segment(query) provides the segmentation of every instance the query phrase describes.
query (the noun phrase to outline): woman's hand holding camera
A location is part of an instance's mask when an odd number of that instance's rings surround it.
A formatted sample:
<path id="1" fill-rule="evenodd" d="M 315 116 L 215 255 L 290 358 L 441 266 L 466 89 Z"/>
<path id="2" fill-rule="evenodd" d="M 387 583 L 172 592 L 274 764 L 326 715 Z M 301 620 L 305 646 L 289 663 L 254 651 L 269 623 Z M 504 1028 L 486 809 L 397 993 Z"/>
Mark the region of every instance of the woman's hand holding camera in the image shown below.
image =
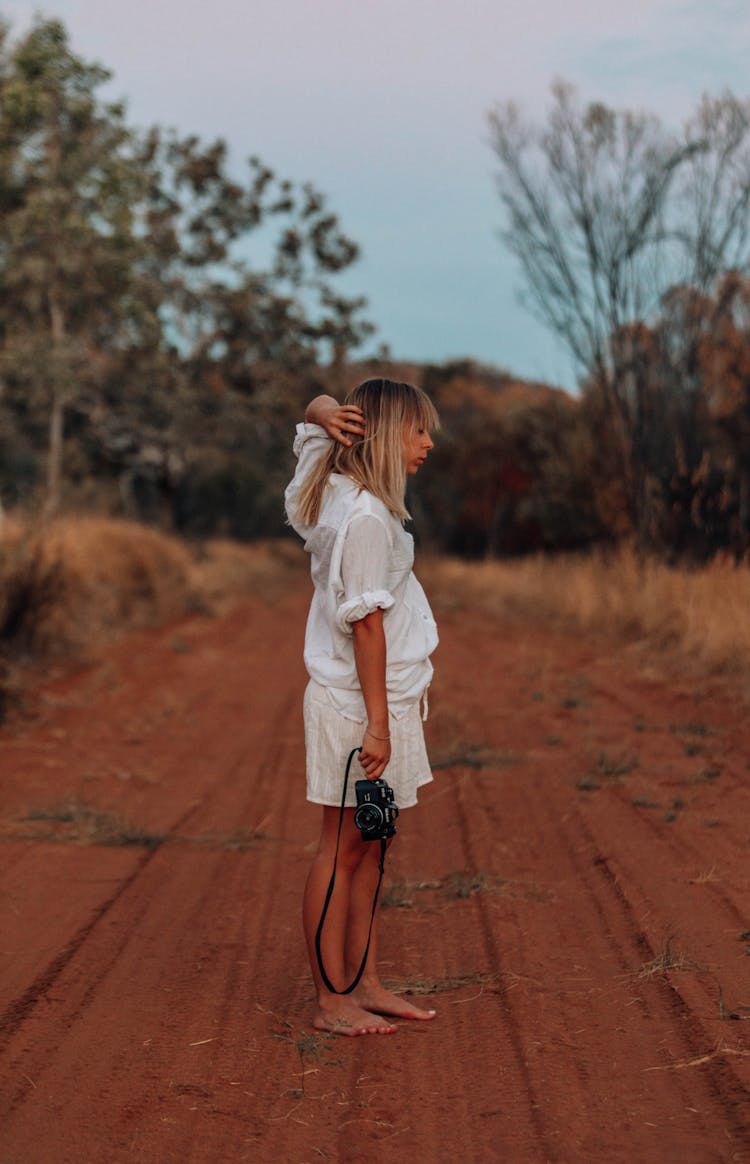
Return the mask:
<path id="1" fill-rule="evenodd" d="M 374 735 L 368 727 L 364 734 L 362 746 L 359 756 L 359 761 L 368 779 L 373 780 L 380 778 L 383 774 L 391 757 L 391 746 L 390 737 L 385 737 L 385 732 Z"/>
<path id="2" fill-rule="evenodd" d="M 368 779 L 373 780 L 382 776 L 391 756 L 389 713 L 385 680 L 386 660 L 386 645 L 383 624 L 383 609 L 377 608 L 352 624 L 352 632 L 355 661 L 365 704 L 368 723 L 363 738 L 359 761 Z"/>

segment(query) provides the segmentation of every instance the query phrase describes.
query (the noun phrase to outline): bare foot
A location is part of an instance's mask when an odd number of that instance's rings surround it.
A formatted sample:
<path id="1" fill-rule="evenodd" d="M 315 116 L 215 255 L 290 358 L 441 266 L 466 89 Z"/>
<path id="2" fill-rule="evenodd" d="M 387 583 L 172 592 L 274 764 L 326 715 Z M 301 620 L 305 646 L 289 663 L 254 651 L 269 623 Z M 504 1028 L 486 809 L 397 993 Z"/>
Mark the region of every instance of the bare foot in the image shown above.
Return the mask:
<path id="1" fill-rule="evenodd" d="M 339 1035 L 353 1037 L 361 1035 L 374 1034 L 381 1035 L 394 1033 L 398 1028 L 396 1024 L 390 1023 L 378 1015 L 364 1009 L 348 998 L 340 998 L 325 1006 L 320 1005 L 315 1014 L 312 1025 L 315 1029 Z"/>
<path id="2" fill-rule="evenodd" d="M 436 1011 L 432 1009 L 425 1010 L 420 1008 L 403 998 L 387 989 L 379 983 L 360 985 L 352 996 L 358 1005 L 369 1012 L 401 1018 L 419 1020 L 429 1020 L 436 1017 Z"/>

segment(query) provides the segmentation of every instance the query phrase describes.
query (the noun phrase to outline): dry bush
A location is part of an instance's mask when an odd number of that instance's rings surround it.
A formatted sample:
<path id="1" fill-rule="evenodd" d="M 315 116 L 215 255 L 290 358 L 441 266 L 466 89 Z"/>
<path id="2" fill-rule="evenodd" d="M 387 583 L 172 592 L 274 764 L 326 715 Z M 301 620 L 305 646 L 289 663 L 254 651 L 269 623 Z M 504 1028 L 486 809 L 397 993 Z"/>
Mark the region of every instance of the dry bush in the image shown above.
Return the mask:
<path id="1" fill-rule="evenodd" d="M 750 569 L 745 565 L 718 559 L 701 569 L 672 568 L 654 561 L 644 561 L 627 548 L 608 555 L 537 557 L 507 562 L 466 563 L 454 560 L 435 560 L 420 570 L 435 605 L 449 610 L 472 607 L 492 616 L 547 622 L 564 629 L 603 635 L 615 641 L 645 641 L 659 648 L 673 647 L 694 657 L 713 671 L 750 671 Z"/>
<path id="2" fill-rule="evenodd" d="M 6 519 L 0 531 L 0 645 L 7 655 L 73 655 L 86 646 L 108 639 L 127 629 L 160 624 L 197 609 L 205 611 L 240 594 L 256 593 L 268 601 L 283 595 L 299 573 L 305 554 L 292 543 L 274 542 L 245 545 L 224 541 L 210 542 L 196 549 L 180 540 L 136 523 L 81 516 L 38 525 L 18 519 Z"/>
<path id="3" fill-rule="evenodd" d="M 162 622 L 186 612 L 193 598 L 190 575 L 192 558 L 188 549 L 177 540 L 131 523 L 89 517 L 63 520 L 45 525 L 11 519 L 4 523 L 0 543 L 0 640 L 15 652 L 33 654 L 62 654 L 74 652 L 85 644 L 108 638 L 122 629 Z"/>

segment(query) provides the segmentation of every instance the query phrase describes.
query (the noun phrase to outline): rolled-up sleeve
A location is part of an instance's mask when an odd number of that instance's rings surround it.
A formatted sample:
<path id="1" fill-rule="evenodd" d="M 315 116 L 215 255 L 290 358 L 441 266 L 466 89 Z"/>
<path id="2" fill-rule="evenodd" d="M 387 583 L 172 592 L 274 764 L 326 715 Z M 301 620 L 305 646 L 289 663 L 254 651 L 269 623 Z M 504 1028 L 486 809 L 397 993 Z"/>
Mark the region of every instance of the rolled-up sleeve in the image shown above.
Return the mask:
<path id="1" fill-rule="evenodd" d="M 331 439 L 322 427 L 312 423 L 300 423 L 296 426 L 293 447 L 294 456 L 299 460 L 304 462 L 303 468 L 309 467 L 308 463 L 313 463 L 331 447 Z"/>
<path id="2" fill-rule="evenodd" d="M 383 521 L 374 514 L 367 514 L 356 517 L 349 523 L 344 540 L 341 562 L 342 599 L 336 611 L 336 625 L 343 633 L 351 633 L 351 624 L 365 617 L 377 609 L 387 610 L 394 605 L 394 598 L 387 587 L 390 552 L 390 535 Z"/>

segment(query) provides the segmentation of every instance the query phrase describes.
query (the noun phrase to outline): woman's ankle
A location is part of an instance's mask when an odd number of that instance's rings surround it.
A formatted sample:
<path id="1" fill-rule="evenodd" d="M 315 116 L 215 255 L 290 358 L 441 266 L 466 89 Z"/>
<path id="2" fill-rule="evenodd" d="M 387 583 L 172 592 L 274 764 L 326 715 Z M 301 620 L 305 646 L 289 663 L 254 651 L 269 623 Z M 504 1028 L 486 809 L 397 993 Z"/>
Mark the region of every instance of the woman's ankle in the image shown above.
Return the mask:
<path id="1" fill-rule="evenodd" d="M 355 989 L 354 993 L 361 990 L 382 989 L 382 984 L 379 975 L 376 971 L 363 973 Z"/>

